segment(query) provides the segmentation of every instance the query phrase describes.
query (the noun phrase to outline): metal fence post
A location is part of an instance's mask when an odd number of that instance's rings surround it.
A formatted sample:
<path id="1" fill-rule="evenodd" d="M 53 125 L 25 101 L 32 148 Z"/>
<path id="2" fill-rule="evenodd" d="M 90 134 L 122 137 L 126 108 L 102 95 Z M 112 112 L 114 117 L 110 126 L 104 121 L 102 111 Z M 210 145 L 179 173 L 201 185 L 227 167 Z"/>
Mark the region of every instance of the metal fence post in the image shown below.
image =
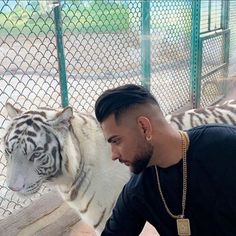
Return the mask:
<path id="1" fill-rule="evenodd" d="M 230 31 L 224 34 L 223 43 L 223 57 L 224 63 L 228 64 L 227 65 L 224 69 L 223 75 L 225 79 L 228 77 L 229 65 L 229 55 L 230 49 L 229 51 L 230 45 Z M 222 10 L 221 17 L 222 15 L 221 22 L 221 27 L 224 31 L 225 30 L 229 28 L 229 19 L 230 5 L 230 1 L 225 1 L 223 0 L 222 3 Z M 224 80 L 223 87 L 223 94 L 226 94 L 227 92 L 227 85 L 226 80 Z"/>
<path id="2" fill-rule="evenodd" d="M 191 58 L 191 94 L 193 106 L 194 108 L 199 107 L 200 103 L 200 96 L 201 82 L 200 80 L 201 76 L 202 58 L 201 60 L 202 54 L 202 48 L 200 42 L 200 20 L 201 4 L 201 0 L 193 0 L 192 3 L 192 37 Z"/>
<path id="3" fill-rule="evenodd" d="M 64 48 L 63 39 L 62 26 L 61 11 L 61 7 L 60 0 L 58 0 L 59 2 L 58 7 L 57 5 L 54 9 L 54 12 L 55 27 L 56 35 L 57 53 L 58 57 L 59 75 L 60 79 L 61 95 L 62 108 L 68 106 L 68 96 L 67 81 L 66 72 L 65 61 Z"/>
<path id="4" fill-rule="evenodd" d="M 150 34 L 150 0 L 142 0 L 141 13 L 141 57 L 142 77 L 142 85 L 148 89 L 150 89 L 151 66 L 151 53 Z"/>

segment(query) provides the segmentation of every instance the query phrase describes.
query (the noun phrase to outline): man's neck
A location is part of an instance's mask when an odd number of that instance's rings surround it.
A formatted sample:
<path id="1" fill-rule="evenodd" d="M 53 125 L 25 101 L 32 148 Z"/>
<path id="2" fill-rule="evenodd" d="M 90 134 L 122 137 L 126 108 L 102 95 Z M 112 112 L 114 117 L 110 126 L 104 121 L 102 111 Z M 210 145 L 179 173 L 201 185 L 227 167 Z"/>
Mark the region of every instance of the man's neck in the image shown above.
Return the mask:
<path id="1" fill-rule="evenodd" d="M 182 152 L 182 144 L 181 137 L 178 131 L 176 130 L 170 130 L 170 132 L 159 134 L 156 140 L 154 138 L 153 142 L 154 148 L 154 152 L 152 157 L 148 165 L 149 166 L 153 165 L 157 165 L 163 168 L 166 168 L 175 164 L 179 162 L 182 158 L 183 153 Z"/>

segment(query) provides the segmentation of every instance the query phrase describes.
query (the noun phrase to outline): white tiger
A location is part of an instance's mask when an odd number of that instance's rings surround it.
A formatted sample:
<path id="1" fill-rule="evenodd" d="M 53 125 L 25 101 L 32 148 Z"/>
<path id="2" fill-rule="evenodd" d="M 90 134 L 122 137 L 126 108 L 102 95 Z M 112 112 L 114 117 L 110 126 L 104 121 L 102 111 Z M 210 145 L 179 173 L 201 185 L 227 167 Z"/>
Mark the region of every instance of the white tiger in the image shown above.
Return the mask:
<path id="1" fill-rule="evenodd" d="M 104 227 L 123 185 L 127 182 L 130 176 L 128 168 L 118 162 L 112 161 L 110 157 L 110 149 L 101 131 L 100 126 L 92 115 L 80 113 L 73 113 L 72 108 L 68 107 L 61 111 L 40 109 L 22 112 L 18 110 L 8 103 L 6 107 L 9 115 L 12 119 L 4 139 L 5 152 L 7 161 L 7 175 L 6 179 L 8 187 L 14 191 L 24 195 L 28 195 L 37 192 L 41 186 L 43 182 L 50 182 L 59 187 L 59 190 L 63 197 L 72 207 L 78 211 L 84 221 L 94 227 L 98 235 Z"/>
<path id="2" fill-rule="evenodd" d="M 236 100 L 229 100 L 219 105 L 210 106 L 203 108 L 193 109 L 182 112 L 175 114 L 168 115 L 165 117 L 168 122 L 174 127 L 181 130 L 186 130 L 190 128 L 204 124 L 217 123 L 223 123 L 227 124 L 236 125 Z"/>
<path id="3" fill-rule="evenodd" d="M 110 148 L 105 140 L 99 125 L 94 117 L 90 114 L 76 113 L 69 107 L 61 110 L 43 109 L 24 111 L 20 111 L 8 103 L 6 107 L 9 115 L 12 119 L 4 137 L 5 150 L 7 161 L 7 181 L 8 187 L 14 191 L 25 195 L 37 192 L 41 186 L 43 182 L 50 182 L 58 186 L 62 195 L 72 207 L 76 209 L 84 220 L 95 228 L 99 236 L 110 214 L 123 185 L 127 182 L 130 176 L 129 170 L 126 166 L 111 160 L 110 155 Z M 167 116 L 166 118 L 172 125 L 178 129 L 187 129 L 200 124 L 209 123 L 221 123 L 236 124 L 236 101 L 232 100 L 223 104 L 200 109 L 194 109 L 174 115 Z"/>

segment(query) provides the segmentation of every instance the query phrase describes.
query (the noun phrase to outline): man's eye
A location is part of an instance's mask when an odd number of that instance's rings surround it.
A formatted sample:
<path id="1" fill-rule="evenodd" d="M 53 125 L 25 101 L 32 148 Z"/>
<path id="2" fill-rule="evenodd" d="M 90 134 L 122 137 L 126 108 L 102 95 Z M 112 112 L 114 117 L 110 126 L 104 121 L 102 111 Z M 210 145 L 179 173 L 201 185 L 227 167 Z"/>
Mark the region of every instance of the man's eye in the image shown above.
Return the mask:
<path id="1" fill-rule="evenodd" d="M 120 142 L 120 140 L 118 139 L 114 139 L 116 140 L 112 140 L 111 143 L 114 144 L 119 144 Z"/>

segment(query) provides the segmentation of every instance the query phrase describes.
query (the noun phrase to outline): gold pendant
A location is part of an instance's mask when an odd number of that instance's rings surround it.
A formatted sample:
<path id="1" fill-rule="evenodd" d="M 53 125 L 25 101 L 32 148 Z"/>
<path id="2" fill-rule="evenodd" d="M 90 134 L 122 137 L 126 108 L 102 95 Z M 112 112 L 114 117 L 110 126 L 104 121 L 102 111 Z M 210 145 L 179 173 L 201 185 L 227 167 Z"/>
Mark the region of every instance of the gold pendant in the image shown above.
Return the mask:
<path id="1" fill-rule="evenodd" d="M 178 235 L 181 236 L 189 236 L 191 235 L 190 224 L 189 219 L 184 218 L 181 218 L 177 219 L 177 225 Z"/>

